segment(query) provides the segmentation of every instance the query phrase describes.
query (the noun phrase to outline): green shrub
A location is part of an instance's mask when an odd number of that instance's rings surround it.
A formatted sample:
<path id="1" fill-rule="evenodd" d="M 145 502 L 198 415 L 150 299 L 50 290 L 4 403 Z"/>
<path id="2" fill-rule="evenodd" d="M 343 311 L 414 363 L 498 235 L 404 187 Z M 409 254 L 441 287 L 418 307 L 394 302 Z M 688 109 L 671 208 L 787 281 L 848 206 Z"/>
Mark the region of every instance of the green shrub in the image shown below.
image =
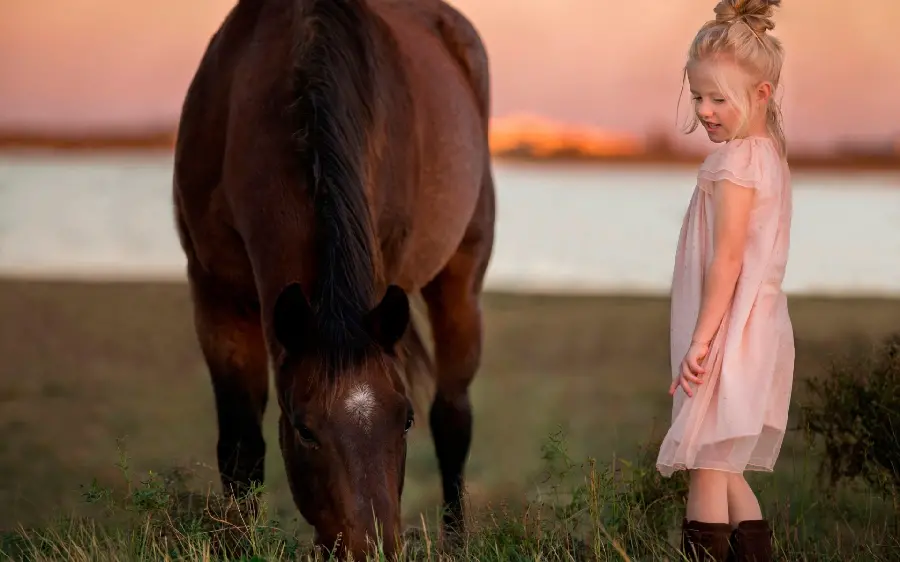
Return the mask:
<path id="1" fill-rule="evenodd" d="M 875 350 L 856 348 L 839 360 L 834 361 L 826 376 L 807 380 L 808 399 L 801 406 L 802 425 L 806 427 L 811 439 L 824 443 L 824 455 L 821 465 L 821 474 L 829 479 L 833 487 L 841 480 L 860 478 L 882 494 L 896 494 L 900 488 L 900 332 L 885 339 Z"/>

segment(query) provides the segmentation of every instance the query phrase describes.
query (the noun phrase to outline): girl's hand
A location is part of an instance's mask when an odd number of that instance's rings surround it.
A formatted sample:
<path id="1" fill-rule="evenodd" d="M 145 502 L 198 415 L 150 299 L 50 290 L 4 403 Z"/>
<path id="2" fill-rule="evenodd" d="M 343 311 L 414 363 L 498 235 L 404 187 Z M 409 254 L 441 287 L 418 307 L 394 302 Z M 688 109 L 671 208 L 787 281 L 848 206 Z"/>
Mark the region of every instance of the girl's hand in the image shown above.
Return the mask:
<path id="1" fill-rule="evenodd" d="M 702 384 L 701 375 L 705 374 L 705 369 L 699 364 L 707 358 L 710 344 L 692 341 L 690 346 L 681 363 L 679 375 L 674 379 L 670 387 L 669 392 L 670 396 L 673 396 L 679 385 L 683 388 L 685 392 L 690 398 L 694 395 L 689 383 Z"/>

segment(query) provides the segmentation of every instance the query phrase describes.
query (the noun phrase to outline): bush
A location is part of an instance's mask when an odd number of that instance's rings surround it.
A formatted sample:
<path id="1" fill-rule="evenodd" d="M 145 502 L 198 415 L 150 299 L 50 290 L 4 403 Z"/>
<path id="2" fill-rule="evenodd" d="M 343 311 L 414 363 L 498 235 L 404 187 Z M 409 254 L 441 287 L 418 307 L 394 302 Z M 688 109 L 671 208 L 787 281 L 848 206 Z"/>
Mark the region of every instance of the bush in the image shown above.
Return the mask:
<path id="1" fill-rule="evenodd" d="M 887 337 L 872 353 L 871 349 L 855 349 L 844 358 L 834 362 L 826 376 L 806 381 L 810 397 L 801 407 L 802 422 L 813 441 L 819 439 L 825 444 L 820 473 L 830 479 L 832 487 L 841 480 L 861 478 L 877 491 L 886 494 L 896 494 L 900 489 L 900 333 Z"/>

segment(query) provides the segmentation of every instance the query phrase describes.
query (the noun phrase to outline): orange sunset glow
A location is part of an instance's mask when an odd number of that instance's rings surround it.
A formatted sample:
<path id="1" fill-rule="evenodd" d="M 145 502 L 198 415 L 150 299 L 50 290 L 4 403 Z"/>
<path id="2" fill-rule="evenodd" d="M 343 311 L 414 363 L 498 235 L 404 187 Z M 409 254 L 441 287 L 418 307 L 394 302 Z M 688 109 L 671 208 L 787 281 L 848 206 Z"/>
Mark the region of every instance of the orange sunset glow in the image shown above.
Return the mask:
<path id="1" fill-rule="evenodd" d="M 669 131 L 682 146 L 695 147 L 708 144 L 701 136 L 683 137 L 675 129 L 687 105 L 676 114 L 684 54 L 694 32 L 711 15 L 715 2 L 705 0 L 608 2 L 597 0 L 491 0 L 456 0 L 452 3 L 475 22 L 491 54 L 494 116 L 503 126 L 491 141 L 500 148 L 521 142 L 510 136 L 513 129 L 547 147 L 576 143 L 589 152 L 617 153 L 634 150 L 651 131 Z M 192 3 L 169 0 L 128 4 L 112 0 L 48 0 L 39 3 L 11 2 L 0 23 L 0 131 L 47 136 L 107 134 L 174 128 L 184 92 L 210 36 L 234 2 L 221 0 Z M 854 10 L 838 0 L 791 0 L 778 14 L 776 32 L 785 42 L 788 54 L 784 75 L 783 110 L 789 139 L 802 149 L 829 151 L 846 142 L 861 143 L 876 150 L 893 149 L 900 135 L 900 71 L 894 58 L 900 50 L 900 36 L 892 32 L 900 16 L 900 4 L 891 0 L 872 0 Z M 532 130 L 523 131 L 521 115 L 535 116 Z M 547 126 L 548 122 L 572 124 L 560 138 L 560 125 Z"/>
<path id="2" fill-rule="evenodd" d="M 492 152 L 496 155 L 509 153 L 526 148 L 533 157 L 546 157 L 562 153 L 570 153 L 590 157 L 634 155 L 641 152 L 644 148 L 643 143 L 638 137 L 624 134 L 613 134 L 595 127 L 582 126 L 555 122 L 533 115 L 518 115 L 500 119 L 493 120 L 491 127 L 490 144 Z"/>

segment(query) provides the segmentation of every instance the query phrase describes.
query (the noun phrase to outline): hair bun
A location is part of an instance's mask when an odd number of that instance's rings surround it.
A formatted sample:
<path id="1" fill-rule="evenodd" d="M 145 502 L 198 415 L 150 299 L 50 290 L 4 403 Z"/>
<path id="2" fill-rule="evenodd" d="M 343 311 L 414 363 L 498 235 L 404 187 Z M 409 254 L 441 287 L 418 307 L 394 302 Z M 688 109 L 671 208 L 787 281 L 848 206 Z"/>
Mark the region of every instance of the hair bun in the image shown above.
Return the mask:
<path id="1" fill-rule="evenodd" d="M 775 24 L 771 19 L 774 13 L 774 9 L 780 6 L 782 0 L 721 0 L 714 9 L 717 23 L 724 24 L 734 24 L 738 22 L 744 23 L 757 33 L 763 33 L 774 28 Z"/>

